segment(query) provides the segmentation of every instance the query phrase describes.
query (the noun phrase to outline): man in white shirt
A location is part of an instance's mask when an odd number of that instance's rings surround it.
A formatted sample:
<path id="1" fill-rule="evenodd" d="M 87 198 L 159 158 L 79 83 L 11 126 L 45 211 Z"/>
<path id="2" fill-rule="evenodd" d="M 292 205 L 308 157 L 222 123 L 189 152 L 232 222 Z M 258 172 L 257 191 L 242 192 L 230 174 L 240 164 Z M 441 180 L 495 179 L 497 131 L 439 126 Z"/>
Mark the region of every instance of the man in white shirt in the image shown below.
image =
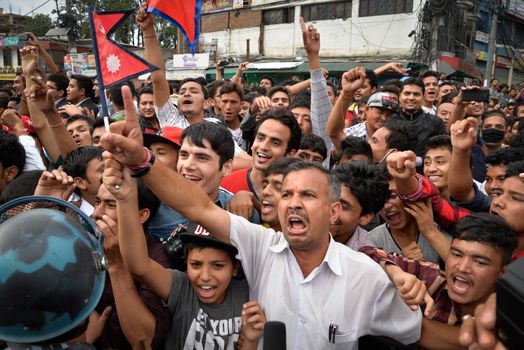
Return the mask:
<path id="1" fill-rule="evenodd" d="M 300 161 L 290 167 L 284 177 L 278 209 L 278 214 L 283 232 L 278 232 L 248 222 L 216 206 L 203 191 L 160 162 L 151 162 L 142 145 L 141 133 L 134 131 L 140 127 L 133 109 L 128 89 L 124 86 L 123 91 L 126 108 L 126 119 L 124 124 L 114 123 L 111 128 L 115 133 L 105 134 L 101 144 L 113 155 L 107 158 L 103 181 L 105 185 L 120 188 L 123 176 L 130 176 L 122 164 L 132 167 L 143 176 L 143 181 L 163 202 L 181 213 L 193 222 L 198 223 L 219 240 L 230 242 L 237 247 L 250 289 L 250 296 L 258 301 L 266 313 L 266 319 L 283 321 L 287 328 L 287 345 L 289 349 L 357 349 L 358 338 L 366 334 L 389 336 L 405 344 L 417 342 L 421 331 L 421 313 L 410 310 L 399 297 L 394 286 L 380 267 L 365 256 L 335 242 L 329 233 L 329 225 L 336 220 L 340 211 L 340 186 L 336 178 L 320 165 Z M 338 327 L 334 338 L 330 326 L 333 321 Z M 126 247 L 132 250 L 134 243 L 126 238 Z M 165 191 L 167 183 L 171 191 Z M 130 255 L 126 254 L 123 259 L 129 259 Z"/>

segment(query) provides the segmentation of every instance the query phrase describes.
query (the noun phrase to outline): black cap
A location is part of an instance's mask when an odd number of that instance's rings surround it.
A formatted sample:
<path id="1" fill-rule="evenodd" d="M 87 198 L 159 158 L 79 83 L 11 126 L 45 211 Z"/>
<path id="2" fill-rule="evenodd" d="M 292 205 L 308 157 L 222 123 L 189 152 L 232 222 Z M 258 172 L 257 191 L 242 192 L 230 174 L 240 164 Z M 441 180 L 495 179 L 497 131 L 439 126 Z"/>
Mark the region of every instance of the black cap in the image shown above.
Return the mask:
<path id="1" fill-rule="evenodd" d="M 239 254 L 237 248 L 230 244 L 220 241 L 215 238 L 207 231 L 201 226 L 192 222 L 187 225 L 187 231 L 180 234 L 180 238 L 184 244 L 189 242 L 193 242 L 199 245 L 206 246 L 219 249 L 224 250 L 235 255 Z"/>

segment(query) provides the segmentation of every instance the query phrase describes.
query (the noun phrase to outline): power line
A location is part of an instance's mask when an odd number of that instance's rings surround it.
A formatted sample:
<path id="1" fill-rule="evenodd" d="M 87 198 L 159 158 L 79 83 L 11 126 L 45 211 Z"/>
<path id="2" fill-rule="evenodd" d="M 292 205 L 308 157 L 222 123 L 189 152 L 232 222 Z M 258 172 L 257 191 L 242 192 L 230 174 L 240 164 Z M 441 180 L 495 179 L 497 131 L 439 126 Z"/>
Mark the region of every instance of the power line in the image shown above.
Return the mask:
<path id="1" fill-rule="evenodd" d="M 38 9 L 42 7 L 47 4 L 47 3 L 51 1 L 52 0 L 47 0 L 40 5 L 29 12 L 23 15 L 26 16 L 32 13 Z"/>

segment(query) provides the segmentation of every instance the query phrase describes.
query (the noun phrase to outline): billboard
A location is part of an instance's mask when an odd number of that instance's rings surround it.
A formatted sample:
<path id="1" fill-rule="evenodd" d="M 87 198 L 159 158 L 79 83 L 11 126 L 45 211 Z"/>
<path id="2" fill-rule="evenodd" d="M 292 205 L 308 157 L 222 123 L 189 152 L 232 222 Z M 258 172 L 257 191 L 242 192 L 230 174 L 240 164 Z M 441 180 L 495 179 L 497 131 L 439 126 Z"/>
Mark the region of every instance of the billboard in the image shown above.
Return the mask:
<path id="1" fill-rule="evenodd" d="M 91 77 L 96 76 L 96 66 L 95 61 L 94 54 L 90 53 L 84 53 L 78 54 L 68 54 L 64 56 L 64 69 L 68 75 L 77 74 L 85 75 Z"/>

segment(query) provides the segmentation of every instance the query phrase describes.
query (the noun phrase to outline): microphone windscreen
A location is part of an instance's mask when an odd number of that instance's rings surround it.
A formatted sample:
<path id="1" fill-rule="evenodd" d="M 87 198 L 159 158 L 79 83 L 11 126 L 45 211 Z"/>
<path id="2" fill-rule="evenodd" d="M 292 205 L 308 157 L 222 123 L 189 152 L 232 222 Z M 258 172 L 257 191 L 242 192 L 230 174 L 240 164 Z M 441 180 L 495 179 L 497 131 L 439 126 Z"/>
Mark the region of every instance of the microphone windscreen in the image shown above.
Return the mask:
<path id="1" fill-rule="evenodd" d="M 263 338 L 264 336 L 263 350 L 286 350 L 286 329 L 285 324 L 279 321 L 270 321 L 265 323 Z"/>

